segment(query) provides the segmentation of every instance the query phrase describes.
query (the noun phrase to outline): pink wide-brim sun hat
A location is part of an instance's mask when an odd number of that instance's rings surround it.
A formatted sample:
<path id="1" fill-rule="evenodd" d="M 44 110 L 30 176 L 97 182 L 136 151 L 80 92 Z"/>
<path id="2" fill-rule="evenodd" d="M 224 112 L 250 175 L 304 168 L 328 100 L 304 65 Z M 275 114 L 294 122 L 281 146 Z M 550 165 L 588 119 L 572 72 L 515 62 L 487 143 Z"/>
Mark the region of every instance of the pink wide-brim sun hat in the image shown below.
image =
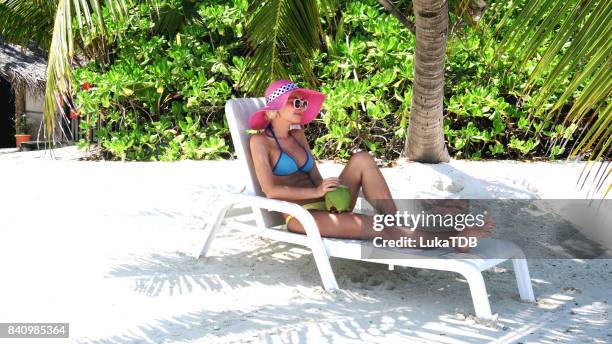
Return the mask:
<path id="1" fill-rule="evenodd" d="M 266 103 L 265 107 L 251 114 L 248 125 L 250 129 L 256 130 L 265 128 L 270 122 L 266 116 L 266 111 L 271 110 L 280 110 L 287 102 L 287 100 L 291 94 L 298 91 L 304 95 L 304 99 L 308 101 L 308 107 L 302 114 L 302 119 L 299 124 L 304 125 L 312 121 L 319 113 L 325 98 L 323 93 L 313 90 L 298 87 L 296 84 L 289 80 L 279 80 L 270 84 L 266 90 L 264 95 L 266 99 Z"/>

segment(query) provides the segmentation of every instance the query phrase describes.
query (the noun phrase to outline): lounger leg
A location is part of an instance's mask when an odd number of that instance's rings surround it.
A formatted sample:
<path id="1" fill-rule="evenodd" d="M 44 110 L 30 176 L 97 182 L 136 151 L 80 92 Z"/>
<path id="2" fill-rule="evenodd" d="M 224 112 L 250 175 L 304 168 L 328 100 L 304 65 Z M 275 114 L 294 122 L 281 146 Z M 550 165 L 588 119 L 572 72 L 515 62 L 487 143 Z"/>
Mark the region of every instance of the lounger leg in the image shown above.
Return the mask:
<path id="1" fill-rule="evenodd" d="M 535 302 L 535 299 L 530 278 L 528 267 L 526 259 L 512 259 L 514 269 L 518 287 L 520 298 L 524 301 Z"/>
<path id="2" fill-rule="evenodd" d="M 330 291 L 334 290 L 339 289 L 338 285 L 326 252 L 322 250 L 322 242 L 320 246 L 311 247 L 311 250 L 325 290 Z"/>
<path id="3" fill-rule="evenodd" d="M 466 278 L 469 285 L 475 311 L 477 317 L 482 318 L 488 319 L 492 318 L 492 314 L 484 280 L 481 272 L 477 270 L 472 270 L 461 274 Z"/>
<path id="4" fill-rule="evenodd" d="M 205 231 L 205 239 L 203 247 L 200 252 L 198 258 L 204 258 L 209 250 L 214 239 L 221 226 L 221 224 L 225 217 L 227 212 L 233 205 L 232 203 L 221 206 L 217 211 L 216 214 L 209 223 Z"/>

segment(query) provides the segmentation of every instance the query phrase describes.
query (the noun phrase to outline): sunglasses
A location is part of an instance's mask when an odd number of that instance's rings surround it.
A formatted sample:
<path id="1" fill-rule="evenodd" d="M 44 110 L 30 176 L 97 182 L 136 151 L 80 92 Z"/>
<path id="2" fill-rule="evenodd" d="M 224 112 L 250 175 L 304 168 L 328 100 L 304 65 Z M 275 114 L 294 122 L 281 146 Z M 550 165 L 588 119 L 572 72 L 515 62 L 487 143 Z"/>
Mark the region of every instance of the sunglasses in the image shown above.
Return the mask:
<path id="1" fill-rule="evenodd" d="M 306 100 L 298 99 L 294 99 L 293 102 L 293 107 L 296 109 L 300 109 L 298 108 L 302 107 L 306 110 L 308 106 L 308 101 Z"/>

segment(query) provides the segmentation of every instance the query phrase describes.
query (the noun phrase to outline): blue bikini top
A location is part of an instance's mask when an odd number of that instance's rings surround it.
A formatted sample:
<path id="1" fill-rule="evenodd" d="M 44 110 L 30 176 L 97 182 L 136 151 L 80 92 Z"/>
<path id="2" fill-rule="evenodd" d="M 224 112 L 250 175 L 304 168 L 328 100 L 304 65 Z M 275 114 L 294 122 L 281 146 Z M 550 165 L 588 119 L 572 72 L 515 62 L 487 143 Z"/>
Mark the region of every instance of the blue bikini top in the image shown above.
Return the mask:
<path id="1" fill-rule="evenodd" d="M 307 158 L 303 166 L 298 167 L 296 160 L 283 150 L 278 140 L 275 135 L 273 130 L 271 124 L 269 124 L 266 129 L 269 129 L 279 148 L 281 152 L 277 161 L 272 170 L 274 175 L 279 176 L 287 176 L 298 172 L 299 171 L 306 173 L 308 173 L 313 169 L 314 162 L 311 156 L 306 148 L 304 147 L 291 135 L 305 152 L 307 156 Z"/>

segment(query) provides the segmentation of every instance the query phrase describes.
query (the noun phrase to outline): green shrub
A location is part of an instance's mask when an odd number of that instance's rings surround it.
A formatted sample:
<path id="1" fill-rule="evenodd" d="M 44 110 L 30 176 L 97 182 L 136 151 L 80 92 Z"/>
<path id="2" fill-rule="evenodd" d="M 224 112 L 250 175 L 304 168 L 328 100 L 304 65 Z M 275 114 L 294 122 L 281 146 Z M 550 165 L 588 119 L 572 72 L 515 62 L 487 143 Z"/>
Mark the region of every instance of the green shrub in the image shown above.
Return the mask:
<path id="1" fill-rule="evenodd" d="M 81 129 L 85 134 L 94 128 L 94 140 L 100 143 L 109 158 L 128 160 L 216 159 L 230 157 L 232 150 L 223 107 L 228 98 L 244 96 L 240 79 L 245 60 L 244 21 L 248 4 L 246 0 L 201 2 L 198 11 L 204 21 L 183 26 L 174 37 L 156 33 L 152 10 L 146 2 L 130 10 L 131 23 L 116 44 L 110 67 L 94 62 L 76 71 L 78 84 L 92 83 L 93 89 L 78 89 L 77 101 L 83 115 Z M 343 3 L 338 27 L 333 30 L 322 20 L 325 35 L 323 49 L 315 53 L 315 72 L 319 79 L 320 85 L 303 84 L 297 66 L 289 66 L 295 80 L 305 86 L 318 87 L 327 96 L 322 115 L 305 129 L 315 155 L 322 159 L 346 159 L 356 149 L 367 150 L 386 160 L 396 159 L 403 149 L 409 120 L 413 74 L 414 35 L 381 8 L 376 0 L 360 0 Z M 541 117 L 530 116 L 531 97 L 522 97 L 519 91 L 535 63 L 531 60 L 520 70 L 511 70 L 512 56 L 494 59 L 494 44 L 487 47 L 486 42 L 496 40 L 491 29 L 464 28 L 449 38 L 446 61 L 445 109 L 444 132 L 451 155 L 457 158 L 474 159 L 507 159 L 564 158 L 568 151 L 556 143 L 560 137 L 571 137 L 576 128 L 566 128 Z M 167 6 L 181 7 L 181 0 L 168 0 Z M 492 3 L 493 10 L 501 3 Z"/>
<path id="2" fill-rule="evenodd" d="M 95 62 L 77 70 L 76 75 L 79 85 L 88 82 L 94 86 L 90 90 L 79 89 L 77 95 L 78 103 L 84 118 L 80 128 L 85 132 L 95 128 L 95 140 L 101 144 L 109 158 L 136 160 L 215 159 L 230 157 L 229 134 L 223 112 L 225 101 L 235 95 L 244 59 L 231 54 L 242 34 L 240 21 L 246 8 L 246 1 L 236 1 L 233 8 L 221 4 L 200 8 L 205 25 L 187 25 L 172 39 L 150 34 L 154 24 L 149 18 L 151 8 L 143 5 L 131 11 L 131 24 L 117 44 L 114 60 L 110 68 L 104 68 Z"/>

